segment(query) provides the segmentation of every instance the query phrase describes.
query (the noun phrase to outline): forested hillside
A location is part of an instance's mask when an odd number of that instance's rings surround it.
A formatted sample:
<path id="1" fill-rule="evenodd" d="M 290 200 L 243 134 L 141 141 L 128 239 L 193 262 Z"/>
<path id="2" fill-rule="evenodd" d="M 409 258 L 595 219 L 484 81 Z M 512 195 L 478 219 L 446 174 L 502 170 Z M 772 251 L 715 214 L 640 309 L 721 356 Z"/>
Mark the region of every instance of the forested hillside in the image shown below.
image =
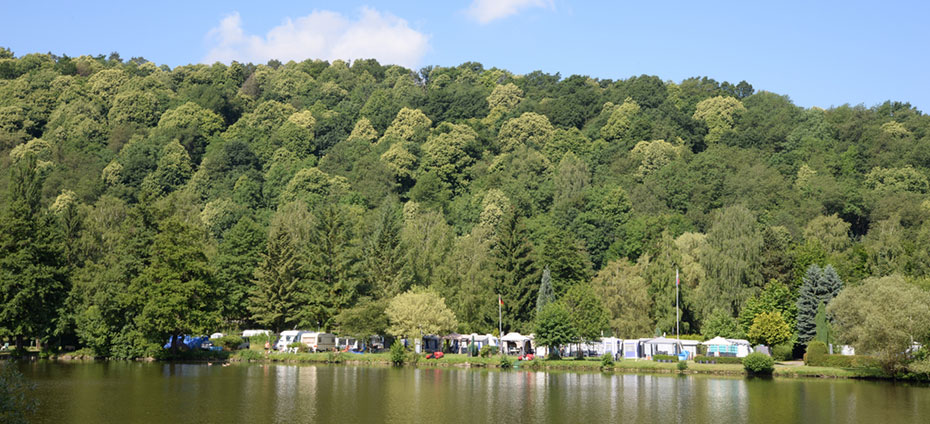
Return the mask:
<path id="1" fill-rule="evenodd" d="M 675 331 L 675 268 L 681 277 L 682 332 L 747 331 L 762 304 L 787 304 L 778 316 L 793 330 L 818 307 L 796 305 L 813 280 L 835 281 L 851 287 L 868 278 L 897 274 L 923 290 L 930 285 L 930 119 L 907 103 L 803 109 L 781 95 L 703 77 L 673 82 L 645 75 L 617 81 L 537 72 L 521 75 L 475 63 L 410 70 L 372 60 L 161 67 L 140 58 L 123 62 L 118 55 L 72 58 L 1 51 L 0 59 L 0 336 L 38 337 L 51 344 L 78 344 L 117 358 L 147 355 L 169 335 L 236 327 L 321 328 L 355 334 L 385 331 L 387 301 L 411 289 L 437 292 L 456 316 L 459 332 L 490 332 L 497 328 L 499 294 L 503 299 L 503 329 L 530 333 L 545 269 L 554 297 L 576 313 L 589 310 L 593 298 L 608 312 L 606 333 L 630 338 Z M 808 341 L 814 330 L 809 325 L 796 336 Z"/>

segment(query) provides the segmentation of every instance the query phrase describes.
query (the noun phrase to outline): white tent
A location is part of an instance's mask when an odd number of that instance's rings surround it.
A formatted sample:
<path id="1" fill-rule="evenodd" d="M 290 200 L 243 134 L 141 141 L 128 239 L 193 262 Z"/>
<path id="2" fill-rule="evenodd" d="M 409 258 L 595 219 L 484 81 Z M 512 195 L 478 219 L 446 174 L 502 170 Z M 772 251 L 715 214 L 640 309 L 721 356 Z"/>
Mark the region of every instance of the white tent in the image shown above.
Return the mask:
<path id="1" fill-rule="evenodd" d="M 530 338 L 515 332 L 512 332 L 505 335 L 500 339 L 502 348 L 506 354 L 522 354 L 528 352 L 531 348 Z"/>

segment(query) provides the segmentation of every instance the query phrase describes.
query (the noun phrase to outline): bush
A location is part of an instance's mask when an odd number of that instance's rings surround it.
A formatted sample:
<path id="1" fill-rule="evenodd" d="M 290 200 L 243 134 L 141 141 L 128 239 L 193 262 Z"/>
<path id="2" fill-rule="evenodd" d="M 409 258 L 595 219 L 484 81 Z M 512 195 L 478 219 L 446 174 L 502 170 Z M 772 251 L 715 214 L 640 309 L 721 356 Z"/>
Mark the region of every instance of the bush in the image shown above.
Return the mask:
<path id="1" fill-rule="evenodd" d="M 235 353 L 235 357 L 242 361 L 257 361 L 261 360 L 265 358 L 264 354 L 254 350 L 245 350 L 239 351 Z"/>
<path id="2" fill-rule="evenodd" d="M 678 356 L 670 355 L 653 355 L 653 360 L 657 362 L 678 362 L 679 360 Z"/>
<path id="3" fill-rule="evenodd" d="M 684 371 L 688 369 L 688 366 L 687 361 L 679 361 L 677 364 L 677 369 L 680 371 Z"/>
<path id="4" fill-rule="evenodd" d="M 302 343 L 298 342 L 294 342 L 287 345 L 287 347 L 292 349 L 296 348 L 298 353 L 305 353 L 309 352 L 309 347 L 306 345 Z"/>
<path id="5" fill-rule="evenodd" d="M 782 361 L 787 361 L 792 359 L 793 353 L 793 346 L 790 344 L 780 344 L 772 347 L 772 355 L 775 360 Z"/>
<path id="6" fill-rule="evenodd" d="M 605 354 L 601 356 L 601 366 L 605 368 L 613 367 L 614 365 L 614 361 L 612 355 L 608 353 L 605 353 Z"/>
<path id="7" fill-rule="evenodd" d="M 513 364 L 511 360 L 506 356 L 502 356 L 500 360 L 500 367 L 506 369 L 512 368 Z"/>
<path id="8" fill-rule="evenodd" d="M 774 359 L 766 354 L 759 352 L 755 352 L 746 356 L 742 361 L 745 369 L 752 374 L 762 375 L 765 374 L 771 374 L 774 369 Z"/>
<path id="9" fill-rule="evenodd" d="M 484 345 L 486 346 L 482 346 L 479 352 L 479 355 L 486 358 L 497 354 L 498 350 L 498 346 Z"/>
<path id="10" fill-rule="evenodd" d="M 331 351 L 327 353 L 327 357 L 326 362 L 329 363 L 340 363 L 345 362 L 346 358 L 345 356 L 346 355 L 341 352 L 335 352 Z"/>
<path id="11" fill-rule="evenodd" d="M 731 357 L 723 357 L 701 356 L 697 356 L 693 359 L 695 363 L 721 364 L 741 364 L 743 363 L 741 358 Z"/>
<path id="12" fill-rule="evenodd" d="M 392 364 L 396 366 L 403 365 L 405 358 L 406 353 L 403 344 L 399 340 L 395 340 L 390 349 L 390 355 Z"/>
<path id="13" fill-rule="evenodd" d="M 244 343 L 244 340 L 240 336 L 234 335 L 227 335 L 220 338 L 210 340 L 214 345 L 222 347 L 225 350 L 230 351 L 238 349 L 238 347 Z"/>
<path id="14" fill-rule="evenodd" d="M 808 344 L 804 358 L 805 365 L 818 366 L 814 364 L 819 364 L 823 362 L 823 357 L 827 355 L 828 350 L 826 344 L 820 341 L 812 341 Z"/>
<path id="15" fill-rule="evenodd" d="M 880 367 L 881 365 L 877 358 L 869 356 L 859 355 L 817 354 L 813 355 L 813 359 L 811 359 L 811 355 L 807 354 L 808 359 L 806 363 L 811 366 L 816 366 L 840 368 L 861 368 Z"/>

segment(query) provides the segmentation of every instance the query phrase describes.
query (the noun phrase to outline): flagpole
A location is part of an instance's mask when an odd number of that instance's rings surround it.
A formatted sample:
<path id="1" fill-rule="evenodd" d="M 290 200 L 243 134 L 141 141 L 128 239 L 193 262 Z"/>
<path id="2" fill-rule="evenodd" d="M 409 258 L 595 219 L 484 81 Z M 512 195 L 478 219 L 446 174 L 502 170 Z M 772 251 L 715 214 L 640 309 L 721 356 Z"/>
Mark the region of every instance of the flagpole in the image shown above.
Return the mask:
<path id="1" fill-rule="evenodd" d="M 680 345 L 679 321 L 680 323 L 679 300 L 679 272 L 677 267 L 676 269 L 676 337 L 679 341 Z"/>
<path id="2" fill-rule="evenodd" d="M 501 356 L 503 356 L 503 345 L 501 339 L 503 335 L 502 332 L 502 299 L 499 293 L 499 303 L 498 301 L 499 309 L 499 322 L 498 349 Z"/>

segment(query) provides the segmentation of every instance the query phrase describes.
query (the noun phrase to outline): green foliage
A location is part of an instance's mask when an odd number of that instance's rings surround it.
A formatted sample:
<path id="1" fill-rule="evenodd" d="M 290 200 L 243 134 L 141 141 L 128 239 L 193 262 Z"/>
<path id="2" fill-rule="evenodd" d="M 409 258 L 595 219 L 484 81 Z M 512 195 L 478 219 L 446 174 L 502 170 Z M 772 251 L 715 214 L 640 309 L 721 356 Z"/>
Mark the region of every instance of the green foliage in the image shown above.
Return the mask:
<path id="1" fill-rule="evenodd" d="M 402 365 L 404 362 L 406 354 L 406 351 L 403 345 L 399 339 L 396 339 L 390 348 L 390 356 L 392 364 L 396 366 Z"/>
<path id="2" fill-rule="evenodd" d="M 435 293 L 427 290 L 415 289 L 398 295 L 391 300 L 385 312 L 388 318 L 390 325 L 388 329 L 389 333 L 398 337 L 421 337 L 425 335 L 442 334 L 451 330 L 457 326 L 456 316 L 446 307 L 444 299 Z"/>
<path id="3" fill-rule="evenodd" d="M 747 372 L 756 375 L 770 375 L 774 370 L 774 360 L 771 356 L 758 352 L 753 352 L 743 358 L 742 362 Z"/>
<path id="4" fill-rule="evenodd" d="M 0 266 L 0 332 L 19 341 L 34 337 L 53 343 L 74 339 L 99 355 L 127 358 L 158 354 L 165 335 L 196 321 L 282 329 L 301 324 L 354 333 L 385 331 L 380 307 L 413 287 L 429 288 L 446 299 L 461 332 L 486 332 L 496 327 L 495 295 L 503 295 L 507 329 L 529 330 L 538 314 L 578 286 L 590 286 L 607 311 L 606 332 L 631 338 L 675 327 L 673 269 L 681 269 L 681 328 L 738 337 L 763 313 L 778 311 L 804 344 L 828 327 L 831 301 L 804 281 L 826 282 L 831 299 L 845 282 L 854 287 L 872 276 L 900 275 L 912 282 L 930 277 L 928 180 L 930 119 L 908 103 L 888 102 L 872 107 L 799 108 L 786 96 L 756 90 L 749 84 L 690 78 L 677 83 L 646 75 L 613 81 L 538 72 L 520 75 L 474 63 L 412 71 L 367 60 L 251 64 L 166 66 L 93 57 L 19 56 L 0 50 Z M 825 267 L 807 279 L 811 265 Z M 548 286 L 539 272 L 548 266 Z"/>
<path id="5" fill-rule="evenodd" d="M 500 360 L 499 365 L 502 369 L 509 369 L 513 367 L 513 362 L 508 356 L 504 355 L 505 356 L 501 356 Z"/>
<path id="6" fill-rule="evenodd" d="M 272 344 L 275 340 L 269 335 L 263 334 L 258 334 L 249 337 L 249 350 L 257 351 L 261 351 L 265 350 L 266 343 Z"/>
<path id="7" fill-rule="evenodd" d="M 842 290 L 843 284 L 832 265 L 828 265 L 822 269 L 815 264 L 809 267 L 799 291 L 798 300 L 798 313 L 797 324 L 798 340 L 802 345 L 815 337 L 817 325 L 815 320 L 818 308 L 822 303 L 829 305 L 831 301 Z"/>
<path id="8" fill-rule="evenodd" d="M 702 328 L 702 333 L 707 340 L 718 336 L 726 338 L 743 338 L 745 335 L 738 323 L 738 321 L 723 310 L 717 310 L 704 321 Z"/>
<path id="9" fill-rule="evenodd" d="M 793 359 L 793 348 L 792 344 L 788 343 L 784 343 L 782 344 L 778 344 L 771 348 L 772 356 L 775 360 L 780 361 L 788 361 Z"/>
<path id="10" fill-rule="evenodd" d="M 772 312 L 764 312 L 756 316 L 748 332 L 749 341 L 755 344 L 762 344 L 768 346 L 775 346 L 786 342 L 791 338 L 792 334 L 791 328 L 778 311 Z"/>
<path id="11" fill-rule="evenodd" d="M 589 284 L 577 284 L 568 290 L 561 300 L 571 316 L 571 324 L 574 330 L 574 334 L 582 341 L 596 341 L 609 326 L 609 317 L 602 300 Z"/>
<path id="12" fill-rule="evenodd" d="M 911 360 L 909 350 L 917 339 L 925 342 L 930 331 L 930 293 L 907 283 L 900 276 L 894 275 L 888 277 L 867 279 L 860 285 L 846 288 L 827 306 L 827 313 L 834 318 L 835 339 L 840 343 L 852 345 L 858 352 L 873 355 L 879 360 L 884 370 L 889 373 L 898 372 Z"/>
<path id="13" fill-rule="evenodd" d="M 479 352 L 479 357 L 487 358 L 498 354 L 498 347 L 487 344 L 482 346 Z"/>
<path id="14" fill-rule="evenodd" d="M 571 322 L 572 318 L 567 308 L 560 302 L 554 302 L 547 305 L 536 315 L 535 324 L 535 341 L 537 345 L 548 347 L 550 352 L 557 351 L 559 346 L 566 344 L 574 340 L 577 334 Z"/>
<path id="15" fill-rule="evenodd" d="M 820 341 L 814 341 L 809 343 L 805 352 L 804 359 L 806 365 L 810 365 L 822 362 L 822 358 L 828 354 L 828 350 L 827 346 L 824 342 Z"/>
<path id="16" fill-rule="evenodd" d="M 31 392 L 35 389 L 35 385 L 28 382 L 24 377 L 15 367 L 13 361 L 3 361 L 0 365 L 0 421 L 11 424 L 25 424 L 29 422 L 29 419 L 36 410 L 38 406 L 38 402 L 31 398 Z"/>
<path id="17" fill-rule="evenodd" d="M 226 335 L 220 338 L 210 340 L 214 345 L 222 347 L 225 350 L 235 350 L 245 342 L 242 337 L 234 335 Z"/>
<path id="18" fill-rule="evenodd" d="M 797 312 L 797 303 L 792 292 L 787 286 L 776 281 L 771 281 L 764 287 L 763 291 L 749 299 L 740 312 L 739 319 L 740 325 L 744 332 L 749 332 L 754 320 L 759 314 L 767 312 L 778 312 L 789 326 L 793 328 L 795 323 Z"/>
<path id="19" fill-rule="evenodd" d="M 537 267 L 532 254 L 532 247 L 528 240 L 523 224 L 515 212 L 510 212 L 504 218 L 497 230 L 497 237 L 492 252 L 495 268 L 493 277 L 499 284 L 496 291 L 501 296 L 503 303 L 504 331 L 509 332 L 524 328 L 532 319 L 534 312 L 534 300 L 538 304 L 539 285 Z"/>
<path id="20" fill-rule="evenodd" d="M 604 368 L 610 368 L 614 366 L 614 362 L 612 354 L 606 353 L 601 356 L 601 367 Z"/>
<path id="21" fill-rule="evenodd" d="M 685 371 L 688 369 L 688 365 L 687 361 L 680 361 L 676 364 L 676 368 L 681 372 Z"/>

